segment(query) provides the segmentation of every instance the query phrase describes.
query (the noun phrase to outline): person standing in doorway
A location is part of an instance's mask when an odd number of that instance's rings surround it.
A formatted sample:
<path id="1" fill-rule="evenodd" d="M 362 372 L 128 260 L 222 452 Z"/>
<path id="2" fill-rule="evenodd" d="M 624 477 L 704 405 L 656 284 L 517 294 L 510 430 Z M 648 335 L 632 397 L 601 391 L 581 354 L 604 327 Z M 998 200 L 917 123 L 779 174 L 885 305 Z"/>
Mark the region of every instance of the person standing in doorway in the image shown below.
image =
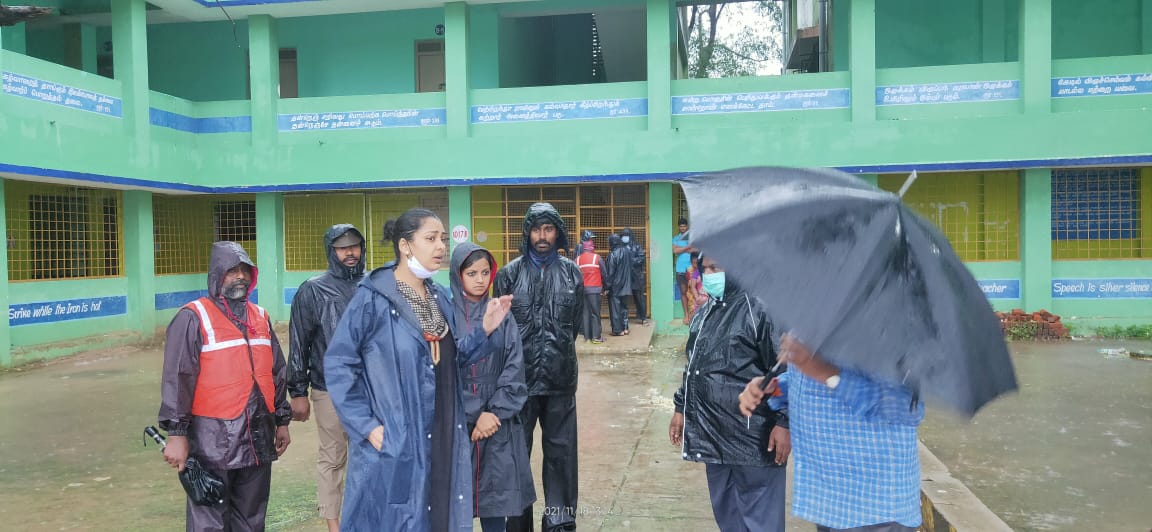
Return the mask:
<path id="1" fill-rule="evenodd" d="M 348 440 L 327 391 L 324 378 L 323 356 L 345 309 L 364 273 L 364 238 L 352 224 L 336 224 L 323 236 L 329 270 L 303 282 L 293 298 L 289 326 L 290 348 L 288 366 L 288 386 L 294 421 L 307 422 L 314 406 L 318 432 L 317 487 L 318 510 L 330 532 L 338 532 L 344 485 L 344 473 L 347 461 Z M 308 400 L 311 387 L 311 406 Z"/>
<path id="2" fill-rule="evenodd" d="M 265 310 L 247 300 L 256 286 L 258 270 L 240 244 L 223 240 L 212 245 L 208 277 L 208 296 L 196 299 L 179 310 L 166 331 L 158 422 L 169 435 L 162 455 L 171 466 L 181 471 L 190 455 L 223 480 L 224 503 L 205 507 L 186 500 L 186 528 L 189 532 L 209 530 L 264 530 L 270 488 L 271 463 L 284 453 L 291 441 L 288 427 L 292 415 L 286 395 L 286 371 L 283 354 Z"/>
<path id="3" fill-rule="evenodd" d="M 632 256 L 631 275 L 631 291 L 636 309 L 636 318 L 643 327 L 649 324 L 646 295 L 646 259 L 644 249 L 635 239 L 631 229 L 626 228 L 621 231 L 621 242 L 630 248 Z"/>
<path id="4" fill-rule="evenodd" d="M 684 218 L 680 218 L 678 225 L 679 233 L 674 236 L 672 243 L 675 256 L 675 263 L 674 267 L 676 283 L 679 290 L 683 313 L 683 323 L 689 325 L 692 315 L 694 297 L 688 282 L 688 273 L 692 263 L 691 254 L 695 249 L 690 246 L 689 228 L 688 221 Z"/>
<path id="5" fill-rule="evenodd" d="M 583 230 L 582 235 L 581 249 L 577 257 L 576 262 L 582 274 L 585 291 L 584 310 L 582 320 L 582 332 L 586 341 L 596 344 L 603 343 L 601 316 L 601 296 L 604 289 L 604 279 L 609 278 L 605 260 L 595 252 L 593 240 L 596 236 L 589 230 Z"/>
<path id="6" fill-rule="evenodd" d="M 569 251 L 565 222 L 550 203 L 534 203 L 524 217 L 521 254 L 497 274 L 495 292 L 497 296 L 513 295 L 512 311 L 520 329 L 529 397 L 521 412 L 529 454 L 532 446 L 532 436 L 538 420 L 542 431 L 544 510 L 542 529 L 547 532 L 575 529 L 575 515 L 577 511 L 578 462 L 576 393 L 578 372 L 575 341 L 584 306 L 584 285 L 579 267 L 571 260 L 559 255 L 558 250 Z M 521 517 L 508 520 L 508 531 L 533 530 L 533 512 L 530 506 Z"/>
<path id="7" fill-rule="evenodd" d="M 631 249 L 623 243 L 618 235 L 612 234 L 609 238 L 610 252 L 606 262 L 609 276 L 605 278 L 605 286 L 609 292 L 609 308 L 611 331 L 612 336 L 620 336 L 629 334 L 626 298 L 631 296 L 631 284 L 632 256 Z"/>

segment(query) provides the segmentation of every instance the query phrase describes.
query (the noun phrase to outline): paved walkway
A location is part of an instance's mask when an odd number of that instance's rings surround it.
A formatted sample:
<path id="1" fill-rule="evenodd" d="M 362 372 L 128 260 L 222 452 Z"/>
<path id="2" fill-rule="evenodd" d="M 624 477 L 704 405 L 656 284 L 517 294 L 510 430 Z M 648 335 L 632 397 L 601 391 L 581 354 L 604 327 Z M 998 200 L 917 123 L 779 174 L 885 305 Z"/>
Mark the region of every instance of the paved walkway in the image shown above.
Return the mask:
<path id="1" fill-rule="evenodd" d="M 89 353 L 43 366 L 0 375 L 0 529 L 11 530 L 171 530 L 183 527 L 183 494 L 172 470 L 163 463 L 155 445 L 142 446 L 142 427 L 155 423 L 162 355 L 159 347 L 122 347 Z M 682 337 L 669 338 L 653 349 L 647 346 L 653 328 L 634 325 L 630 337 L 613 337 L 604 345 L 580 345 L 579 431 L 580 435 L 580 505 L 578 523 L 580 530 L 715 530 L 702 465 L 682 462 L 665 435 L 672 410 L 671 398 L 683 366 Z M 323 530 L 323 523 L 315 517 L 315 423 L 291 424 L 293 441 L 286 455 L 275 465 L 268 524 L 271 530 Z M 796 522 L 789 530 L 812 530 L 811 526 Z M 539 446 L 533 460 L 539 478 Z"/>

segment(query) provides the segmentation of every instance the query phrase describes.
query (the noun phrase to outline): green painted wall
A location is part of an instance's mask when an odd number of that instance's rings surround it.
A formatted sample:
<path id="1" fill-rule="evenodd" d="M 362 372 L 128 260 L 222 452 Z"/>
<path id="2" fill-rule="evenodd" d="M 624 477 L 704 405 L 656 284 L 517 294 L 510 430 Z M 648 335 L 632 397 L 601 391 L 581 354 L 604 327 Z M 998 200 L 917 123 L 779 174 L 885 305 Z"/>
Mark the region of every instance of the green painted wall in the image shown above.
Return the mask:
<path id="1" fill-rule="evenodd" d="M 1104 2 L 1087 2 L 1080 0 L 1052 0 L 1052 53 L 1054 59 L 1064 59 L 1109 56 L 1136 55 L 1142 53 L 1142 19 L 1152 15 L 1144 12 L 1142 8 L 1143 0 L 1112 0 Z"/>
<path id="2" fill-rule="evenodd" d="M 470 85 L 471 89 L 493 89 L 500 87 L 500 73 L 499 34 L 500 26 L 499 17 L 495 7 L 489 5 L 469 6 L 470 14 L 469 41 Z"/>
<path id="3" fill-rule="evenodd" d="M 415 91 L 416 70 L 415 61 L 415 44 L 417 40 L 440 39 L 435 33 L 435 26 L 445 22 L 442 8 L 409 11 L 292 18 L 278 20 L 280 48 L 297 48 L 300 97 L 407 93 Z"/>
<path id="4" fill-rule="evenodd" d="M 699 171 L 760 164 L 811 166 L 915 165 L 945 162 L 962 166 L 1007 161 L 1152 155 L 1152 95 L 1050 99 L 1049 77 L 1148 72 L 1152 54 L 1062 60 L 1054 37 L 1069 37 L 1059 26 L 1066 5 L 1055 3 L 1051 28 L 1044 22 L 1049 4 L 1043 0 L 1020 0 L 1000 18 L 986 10 L 958 20 L 980 20 L 978 40 L 956 33 L 954 52 L 928 51 L 904 58 L 918 64 L 979 55 L 980 61 L 1002 61 L 1015 46 L 1021 61 L 885 69 L 878 51 L 875 68 L 848 73 L 848 22 L 870 21 L 841 0 L 833 5 L 833 72 L 813 75 L 711 80 L 674 80 L 665 89 L 643 82 L 494 89 L 508 67 L 500 52 L 500 18 L 548 14 L 567 4 L 575 11 L 593 10 L 607 4 L 547 2 L 468 7 L 469 29 L 476 41 L 458 49 L 473 61 L 467 70 L 474 89 L 447 101 L 444 94 L 384 94 L 388 85 L 363 68 L 371 53 L 325 63 L 324 85 L 309 85 L 315 96 L 274 102 L 266 90 L 253 105 L 244 100 L 248 35 L 241 23 L 237 49 L 229 25 L 158 25 L 148 28 L 151 55 L 143 62 L 141 50 L 117 51 L 153 80 L 151 94 L 126 71 L 120 80 L 108 79 L 17 53 L 0 52 L 0 69 L 124 99 L 123 119 L 0 93 L 0 164 L 8 174 L 27 172 L 23 180 L 63 171 L 82 179 L 138 179 L 153 183 L 215 187 L 296 185 L 321 191 L 337 184 L 375 188 L 383 183 L 408 184 L 424 180 L 464 180 L 451 196 L 450 221 L 460 218 L 468 200 L 475 220 L 494 208 L 482 200 L 500 196 L 499 188 L 478 186 L 486 181 L 560 176 L 561 181 L 597 180 L 599 176 Z M 1020 301 L 995 301 L 994 306 L 1045 307 L 1065 315 L 1102 320 L 1150 320 L 1147 301 L 1051 300 L 1051 279 L 1062 277 L 1148 277 L 1149 261 L 1052 261 L 1049 168 L 1023 170 L 1019 189 L 1020 259 L 970 264 L 978 278 L 1021 278 L 1024 295 Z M 445 127 L 279 132 L 270 122 L 275 113 L 452 107 L 452 116 L 468 116 L 467 105 L 652 97 L 649 105 L 656 127 L 643 117 L 474 125 L 449 136 Z M 9 283 L 10 301 L 18 303 L 74 295 L 132 294 L 135 316 L 75 321 L 76 326 L 24 326 L 10 329 L 13 344 L 26 345 L 138 328 L 148 319 L 147 292 L 204 284 L 194 276 L 162 276 L 148 285 L 135 270 L 120 278 L 46 283 Z M 661 97 L 739 92 L 836 89 L 852 86 L 857 108 L 669 117 L 671 105 Z M 871 108 L 875 84 L 961 81 L 975 79 L 1023 79 L 1022 100 L 990 103 Z M 296 285 L 312 272 L 289 271 L 282 250 L 290 243 L 289 218 L 277 192 L 261 195 L 262 224 L 252 248 L 274 275 L 262 279 L 261 296 L 282 317 L 282 288 Z M 193 134 L 140 124 L 140 112 L 151 105 L 195 117 L 247 115 L 258 107 L 264 117 L 254 133 Z M 319 20 L 330 34 L 361 26 L 334 16 L 321 19 L 278 19 L 252 37 L 264 47 L 299 46 L 302 81 L 308 53 L 327 50 L 320 37 L 302 36 Z M 391 44 L 396 62 L 412 60 L 412 41 L 435 26 L 436 10 L 371 15 L 409 21 L 415 33 Z M 667 190 L 649 187 L 651 234 L 669 233 L 661 219 Z M 877 27 L 857 28 L 867 43 L 896 37 L 881 35 L 886 1 L 878 0 Z M 143 195 L 125 204 L 125 220 L 148 220 Z M 134 35 L 116 42 L 143 42 L 141 17 L 118 18 Z M 1017 10 L 1036 15 L 1026 37 L 1010 22 Z M 354 35 L 342 35 L 329 49 L 354 46 Z M 654 263 L 653 286 L 665 286 L 663 267 Z M 488 219 L 471 230 L 503 233 Z M 131 237 L 137 250 L 146 250 L 143 231 Z M 334 96 L 369 86 L 374 94 Z M 171 314 L 163 310 L 152 315 L 160 326 Z M 1141 2 L 1140 27 L 1152 26 Z M 15 33 L 6 27 L 0 34 L 9 43 Z M 1146 48 L 1148 37 L 1142 28 L 1138 43 Z M 662 46 L 649 44 L 649 53 L 662 54 Z M 1007 162 L 1002 169 L 1016 171 L 1018 163 Z M 146 260 L 128 263 L 145 269 Z"/>
<path id="5" fill-rule="evenodd" d="M 876 52 L 878 68 L 893 68 L 1015 61 L 1017 56 L 1018 17 L 1019 5 L 1015 0 L 976 0 L 964 2 L 926 2 L 915 0 L 881 0 L 876 3 Z"/>
<path id="6" fill-rule="evenodd" d="M 248 99 L 247 76 L 247 21 L 238 19 L 235 26 L 228 22 L 213 22 L 149 25 L 147 34 L 148 46 L 149 85 L 152 90 L 193 101 L 230 100 Z"/>

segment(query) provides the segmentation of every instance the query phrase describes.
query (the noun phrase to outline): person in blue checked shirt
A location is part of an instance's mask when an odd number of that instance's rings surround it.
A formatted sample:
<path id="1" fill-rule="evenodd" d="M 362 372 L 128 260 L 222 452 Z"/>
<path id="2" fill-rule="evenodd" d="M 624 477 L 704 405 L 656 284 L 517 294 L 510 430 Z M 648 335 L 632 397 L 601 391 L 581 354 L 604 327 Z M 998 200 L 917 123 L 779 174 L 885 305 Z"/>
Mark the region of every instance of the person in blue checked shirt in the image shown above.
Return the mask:
<path id="1" fill-rule="evenodd" d="M 924 407 L 908 387 L 876 381 L 857 371 L 832 365 L 791 335 L 784 335 L 780 344 L 780 357 L 790 364 L 789 370 L 765 387 L 761 376 L 751 380 L 740 395 L 740 411 L 746 415 L 752 412 L 778 387 L 782 395 L 768 398 L 771 408 L 788 408 L 794 466 L 793 515 L 817 524 L 817 531 L 913 532 L 921 523 L 920 494 L 920 471 L 917 442 L 917 428 L 924 416 Z"/>

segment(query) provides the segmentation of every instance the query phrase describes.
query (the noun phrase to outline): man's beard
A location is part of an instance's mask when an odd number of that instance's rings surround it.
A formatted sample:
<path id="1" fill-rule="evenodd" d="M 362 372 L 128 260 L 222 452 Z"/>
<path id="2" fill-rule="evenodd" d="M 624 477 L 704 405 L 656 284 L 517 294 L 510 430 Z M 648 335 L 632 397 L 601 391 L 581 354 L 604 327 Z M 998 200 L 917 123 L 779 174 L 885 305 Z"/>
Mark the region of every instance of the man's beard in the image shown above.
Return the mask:
<path id="1" fill-rule="evenodd" d="M 533 248 L 537 253 L 545 254 L 549 253 L 553 250 L 554 246 L 547 241 L 543 240 L 534 243 Z M 542 243 L 548 247 L 544 251 L 540 251 L 540 246 Z"/>
<path id="2" fill-rule="evenodd" d="M 226 287 L 223 293 L 225 298 L 233 300 L 242 300 L 247 298 L 249 284 L 245 282 L 239 281 L 233 283 Z"/>

